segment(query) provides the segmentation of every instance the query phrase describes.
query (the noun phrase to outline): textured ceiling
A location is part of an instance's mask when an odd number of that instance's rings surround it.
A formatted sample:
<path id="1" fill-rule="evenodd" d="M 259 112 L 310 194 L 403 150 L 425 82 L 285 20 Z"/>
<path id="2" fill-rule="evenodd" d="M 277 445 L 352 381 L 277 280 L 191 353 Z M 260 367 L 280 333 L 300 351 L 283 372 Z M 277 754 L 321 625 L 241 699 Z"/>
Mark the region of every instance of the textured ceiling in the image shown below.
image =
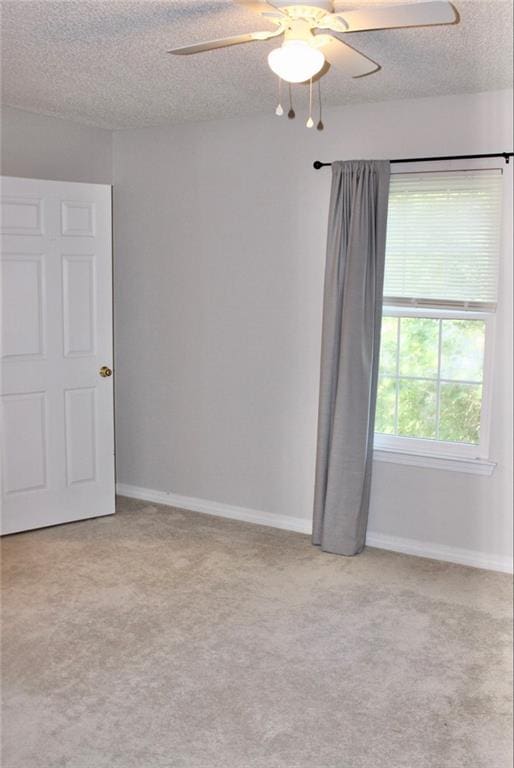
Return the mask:
<path id="1" fill-rule="evenodd" d="M 277 46 L 277 41 L 257 42 L 187 57 L 167 56 L 168 48 L 249 31 L 274 28 L 262 19 L 228 0 L 139 0 L 2 0 L 2 76 L 3 104 L 108 128 L 121 128 L 271 112 L 275 107 L 277 82 L 265 63 L 268 51 Z M 383 66 L 378 73 L 356 80 L 346 79 L 332 69 L 322 80 L 323 98 L 326 105 L 488 90 L 512 86 L 512 2 L 508 0 L 454 0 L 461 17 L 459 25 L 358 33 L 346 37 L 352 45 Z M 349 1 L 348 8 L 380 4 L 371 0 Z M 306 86 L 296 86 L 296 100 L 305 101 Z"/>

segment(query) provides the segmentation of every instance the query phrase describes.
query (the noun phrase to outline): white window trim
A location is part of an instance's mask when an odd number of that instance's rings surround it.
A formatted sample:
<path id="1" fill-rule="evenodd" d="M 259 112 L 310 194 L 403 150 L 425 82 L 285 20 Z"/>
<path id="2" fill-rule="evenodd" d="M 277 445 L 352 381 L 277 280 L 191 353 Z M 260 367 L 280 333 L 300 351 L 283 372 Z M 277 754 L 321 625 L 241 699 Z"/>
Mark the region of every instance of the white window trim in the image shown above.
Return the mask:
<path id="1" fill-rule="evenodd" d="M 496 463 L 485 459 L 467 459 L 463 457 L 459 457 L 443 456 L 439 454 L 427 454 L 380 448 L 375 447 L 373 457 L 375 461 L 432 469 L 451 471 L 472 474 L 491 476 L 496 468 Z"/>

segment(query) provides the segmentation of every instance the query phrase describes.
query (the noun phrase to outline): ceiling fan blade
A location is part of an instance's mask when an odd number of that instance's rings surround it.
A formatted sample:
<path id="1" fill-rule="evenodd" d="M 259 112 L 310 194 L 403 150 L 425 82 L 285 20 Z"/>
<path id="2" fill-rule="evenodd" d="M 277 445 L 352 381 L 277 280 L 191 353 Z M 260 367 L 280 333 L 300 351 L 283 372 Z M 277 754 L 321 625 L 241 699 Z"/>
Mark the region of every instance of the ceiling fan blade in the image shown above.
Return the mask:
<path id="1" fill-rule="evenodd" d="M 336 37 L 332 35 L 322 35 L 327 40 L 323 44 L 321 49 L 327 60 L 331 66 L 345 74 L 354 78 L 370 74 L 380 69 L 380 65 Z"/>
<path id="2" fill-rule="evenodd" d="M 265 40 L 282 34 L 282 29 L 280 26 L 279 29 L 272 31 L 262 31 L 249 33 L 200 43 L 188 46 L 172 49 L 167 53 L 179 55 L 188 55 L 212 50 L 224 47 L 246 43 L 254 41 Z"/>
<path id="3" fill-rule="evenodd" d="M 451 3 L 444 0 L 434 0 L 430 2 L 425 2 L 386 6 L 372 6 L 350 11 L 338 10 L 344 3 L 335 1 L 335 15 L 345 23 L 347 32 L 365 31 L 394 28 L 452 24 L 457 22 L 459 17 L 455 9 Z"/>

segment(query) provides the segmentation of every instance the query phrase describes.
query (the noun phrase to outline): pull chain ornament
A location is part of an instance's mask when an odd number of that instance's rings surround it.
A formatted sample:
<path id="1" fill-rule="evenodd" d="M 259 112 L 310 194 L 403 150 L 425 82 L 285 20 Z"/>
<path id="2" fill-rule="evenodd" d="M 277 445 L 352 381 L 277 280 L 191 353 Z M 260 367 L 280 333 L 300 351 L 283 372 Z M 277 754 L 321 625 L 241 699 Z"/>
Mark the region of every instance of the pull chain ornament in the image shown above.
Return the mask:
<path id="1" fill-rule="evenodd" d="M 313 101 L 313 81 L 310 77 L 309 86 L 309 115 L 305 126 L 310 129 L 315 125 L 312 117 Z M 318 102 L 319 118 L 315 128 L 319 131 L 324 131 L 324 124 L 322 118 L 322 108 L 321 85 L 320 78 L 317 82 L 318 88 Z M 275 110 L 275 114 L 280 117 L 285 114 L 281 101 L 282 93 L 282 80 L 279 76 L 278 81 L 278 103 Z M 291 83 L 288 83 L 289 108 L 287 115 L 289 119 L 293 119 L 297 116 L 293 107 L 292 90 Z"/>
<path id="2" fill-rule="evenodd" d="M 292 92 L 291 83 L 289 83 L 289 105 L 288 118 L 290 119 L 294 119 L 295 117 L 295 112 L 293 108 L 292 101 Z"/>
<path id="3" fill-rule="evenodd" d="M 285 113 L 281 104 L 281 87 L 282 81 L 280 77 L 278 80 L 278 104 L 275 111 L 275 114 L 280 117 Z"/>
<path id="4" fill-rule="evenodd" d="M 310 79 L 309 92 L 309 117 L 306 123 L 306 127 L 311 129 L 314 125 L 314 123 L 312 117 L 312 78 Z"/>
<path id="5" fill-rule="evenodd" d="M 319 113 L 319 120 L 316 127 L 318 131 L 320 131 L 324 130 L 324 125 L 322 121 L 322 111 L 321 88 L 321 81 L 319 78 L 318 83 L 318 91 Z"/>

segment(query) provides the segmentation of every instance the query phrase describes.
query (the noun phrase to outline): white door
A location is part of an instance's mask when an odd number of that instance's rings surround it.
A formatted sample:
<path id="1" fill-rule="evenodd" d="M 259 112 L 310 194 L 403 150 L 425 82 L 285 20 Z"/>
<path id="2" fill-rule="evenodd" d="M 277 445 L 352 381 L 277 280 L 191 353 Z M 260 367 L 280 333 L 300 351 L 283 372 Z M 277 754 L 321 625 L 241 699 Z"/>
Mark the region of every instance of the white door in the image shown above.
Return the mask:
<path id="1" fill-rule="evenodd" d="M 114 513 L 114 468 L 112 332 L 111 187 L 100 185 L 1 177 L 1 288 L 2 422 L 1 438 L 2 460 L 2 534 Z"/>

